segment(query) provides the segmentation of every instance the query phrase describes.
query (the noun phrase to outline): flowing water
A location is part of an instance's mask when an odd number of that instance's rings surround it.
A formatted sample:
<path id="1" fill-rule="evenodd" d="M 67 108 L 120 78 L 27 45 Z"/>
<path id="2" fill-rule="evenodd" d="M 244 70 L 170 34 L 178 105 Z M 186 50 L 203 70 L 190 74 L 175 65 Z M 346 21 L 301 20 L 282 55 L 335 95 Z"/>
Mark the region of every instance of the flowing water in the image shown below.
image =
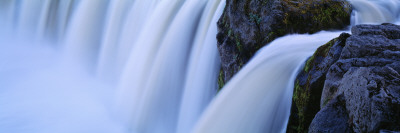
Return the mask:
<path id="1" fill-rule="evenodd" d="M 216 44 L 217 22 L 225 6 L 225 0 L 176 0 L 172 1 L 160 0 L 90 0 L 86 1 L 70 0 L 0 0 L 0 132 L 67 133 L 86 133 L 90 132 L 103 133 L 151 133 L 160 132 L 165 133 L 242 132 L 284 132 L 289 115 L 294 77 L 304 61 L 321 45 L 345 31 L 328 32 L 324 31 L 311 35 L 290 35 L 279 38 L 260 50 L 250 62 L 217 94 L 217 79 L 220 63 Z M 400 22 L 400 0 L 351 0 L 354 10 L 351 24 L 367 23 Z"/>

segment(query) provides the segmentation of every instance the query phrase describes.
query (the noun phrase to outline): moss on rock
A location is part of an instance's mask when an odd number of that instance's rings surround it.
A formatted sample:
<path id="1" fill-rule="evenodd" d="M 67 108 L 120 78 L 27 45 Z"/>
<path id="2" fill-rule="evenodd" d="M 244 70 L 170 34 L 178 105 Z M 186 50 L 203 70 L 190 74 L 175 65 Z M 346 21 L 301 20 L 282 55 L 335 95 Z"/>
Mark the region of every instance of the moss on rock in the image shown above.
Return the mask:
<path id="1" fill-rule="evenodd" d="M 287 132 L 307 132 L 309 126 L 313 119 L 315 115 L 320 109 L 320 101 L 326 73 L 330 67 L 335 61 L 339 59 L 339 55 L 344 45 L 345 41 L 350 35 L 345 32 L 338 37 L 319 47 L 316 51 L 306 62 L 304 68 L 300 72 L 296 79 L 295 83 L 291 113 L 288 126 L 287 128 Z"/>
<path id="2" fill-rule="evenodd" d="M 347 25 L 350 20 L 351 7 L 349 3 L 345 1 L 337 0 L 317 0 L 319 1 L 311 0 L 282 0 L 282 5 L 284 12 L 284 17 L 283 21 L 287 29 L 295 30 L 293 32 L 306 33 L 304 32 L 313 33 L 319 31 L 322 29 L 338 29 L 343 28 L 344 25 Z"/>

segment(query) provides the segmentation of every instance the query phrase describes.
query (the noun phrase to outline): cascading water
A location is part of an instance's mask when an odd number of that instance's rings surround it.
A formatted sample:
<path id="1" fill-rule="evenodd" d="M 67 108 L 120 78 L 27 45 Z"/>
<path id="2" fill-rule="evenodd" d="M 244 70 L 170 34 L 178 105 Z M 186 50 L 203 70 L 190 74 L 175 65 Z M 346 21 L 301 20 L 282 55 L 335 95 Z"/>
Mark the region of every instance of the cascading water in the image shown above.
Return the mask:
<path id="1" fill-rule="evenodd" d="M 217 25 L 209 25 L 216 23 L 221 15 L 223 10 L 222 10 L 225 6 L 225 1 L 209 1 L 203 14 L 198 30 L 191 52 L 186 78 L 183 95 L 182 97 L 180 110 L 178 124 L 178 133 L 185 133 L 190 132 L 196 122 L 205 108 L 214 96 L 217 90 L 217 76 L 219 69 L 220 63 L 217 49 L 215 44 L 217 43 L 215 37 L 217 33 Z"/>
<path id="2" fill-rule="evenodd" d="M 111 61 L 116 59 L 115 55 L 116 51 L 116 47 L 119 41 L 119 37 L 121 34 L 122 26 L 125 21 L 130 5 L 134 2 L 131 0 L 122 0 L 118 1 L 113 1 L 110 3 L 110 7 L 107 16 L 105 24 L 105 30 L 102 39 L 98 61 L 97 66 L 97 73 L 102 77 L 115 77 L 110 74 L 105 72 L 107 70 L 112 69 L 109 64 L 115 64 L 115 63 Z M 130 27 L 128 28 L 124 28 L 126 29 L 130 29 Z M 113 79 L 111 78 L 106 78 L 109 79 Z"/>
<path id="3" fill-rule="evenodd" d="M 150 16 L 159 0 L 151 0 L 139 1 L 133 2 L 133 4 L 129 11 L 126 15 L 128 15 L 123 22 L 124 17 L 119 14 L 123 14 L 126 12 L 119 11 L 120 6 L 125 6 L 122 8 L 129 8 L 124 5 L 120 4 L 125 4 L 132 0 L 126 0 L 126 3 L 117 3 L 116 7 L 112 8 L 117 10 L 120 12 L 113 12 L 108 15 L 111 17 L 118 17 L 117 20 L 121 21 L 117 26 L 113 22 L 117 23 L 118 21 L 114 20 L 110 20 L 109 24 L 109 31 L 105 31 L 104 39 L 102 43 L 101 51 L 97 68 L 97 72 L 100 77 L 112 80 L 117 80 L 121 73 L 121 72 L 127 61 L 129 53 L 133 46 L 139 34 L 142 30 L 142 28 L 147 20 L 148 16 Z"/>
<path id="4" fill-rule="evenodd" d="M 366 24 L 364 23 L 373 24 L 379 24 L 383 22 L 388 22 L 393 23 L 399 21 L 400 15 L 400 1 L 398 0 L 387 0 L 383 1 L 369 0 L 349 0 L 355 10 L 352 17 L 353 22 L 351 23 L 356 24 Z"/>
<path id="5" fill-rule="evenodd" d="M 293 81 L 296 71 L 304 61 L 318 46 L 339 35 L 340 32 L 320 32 L 313 35 L 291 35 L 279 38 L 260 50 L 250 62 L 215 96 L 217 88 L 217 75 L 220 68 L 215 36 L 217 32 L 216 23 L 223 11 L 225 0 L 176 0 L 172 1 L 158 0 L 121 0 L 115 1 L 105 0 L 87 1 L 65 0 L 1 0 L 0 5 L 0 96 L 0 132 L 85 132 L 132 132 L 137 133 L 154 132 L 173 133 L 200 132 L 284 132 L 289 114 Z M 352 20 L 354 24 L 365 23 L 398 22 L 400 13 L 400 2 L 396 0 L 381 1 L 365 0 L 350 0 L 355 10 Z"/>
<path id="6" fill-rule="evenodd" d="M 36 33 L 37 33 L 43 29 L 37 29 L 40 27 L 44 27 L 40 25 L 42 25 L 43 21 L 40 19 L 44 17 L 43 15 L 46 8 L 46 6 L 48 3 L 48 1 L 37 2 L 33 1 L 21 1 L 20 6 L 21 6 L 19 11 L 20 15 L 18 16 L 17 25 L 16 24 L 18 33 L 19 34 L 23 36 L 27 36 L 32 34 L 36 35 Z"/>
<path id="7" fill-rule="evenodd" d="M 105 12 L 107 8 L 109 1 L 107 0 L 98 0 L 96 1 L 81 1 L 77 7 L 74 15 L 71 19 L 70 24 L 67 31 L 65 41 L 65 57 L 67 61 L 76 62 L 81 64 L 85 64 L 86 68 L 92 70 L 97 58 L 98 52 L 100 48 L 99 46 L 103 29 L 105 16 Z"/>
<path id="8" fill-rule="evenodd" d="M 2 28 L 3 33 L 5 31 L 10 32 L 14 28 L 15 18 L 14 20 L 13 15 L 16 9 L 14 8 L 16 8 L 15 3 L 16 5 L 16 1 L 10 0 L 2 0 L 4 1 L 0 1 L 0 20 L 9 20 L 7 21 L 0 21 L 0 25 L 2 25 L 3 30 Z"/>
<path id="9" fill-rule="evenodd" d="M 170 25 L 168 30 L 159 47 L 153 62 L 152 66 L 146 66 L 151 68 L 151 72 L 148 76 L 148 79 L 144 81 L 146 83 L 143 89 L 142 98 L 139 104 L 139 108 L 135 108 L 138 110 L 136 119 L 134 119 L 135 131 L 143 133 L 150 132 L 175 132 L 182 90 L 185 77 L 187 58 L 188 53 L 190 50 L 196 28 L 202 12 L 206 3 L 206 0 L 194 0 L 190 1 L 186 1 L 179 10 Z M 168 101 L 168 105 L 164 103 Z"/>
<path id="10" fill-rule="evenodd" d="M 184 2 L 178 0 L 173 2 L 162 1 L 158 3 L 155 9 L 150 17 L 148 21 L 143 28 L 142 32 L 133 46 L 132 50 L 125 68 L 121 77 L 117 92 L 117 109 L 122 111 L 120 112 L 124 118 L 124 121 L 135 122 L 137 119 L 139 110 L 138 109 L 143 98 L 143 94 L 145 91 L 145 85 L 151 71 L 150 68 L 153 64 L 159 45 L 168 29 L 168 27 L 176 13 L 183 3 Z M 134 123 L 133 126 L 137 126 Z M 164 22 L 160 24 L 159 22 Z"/>

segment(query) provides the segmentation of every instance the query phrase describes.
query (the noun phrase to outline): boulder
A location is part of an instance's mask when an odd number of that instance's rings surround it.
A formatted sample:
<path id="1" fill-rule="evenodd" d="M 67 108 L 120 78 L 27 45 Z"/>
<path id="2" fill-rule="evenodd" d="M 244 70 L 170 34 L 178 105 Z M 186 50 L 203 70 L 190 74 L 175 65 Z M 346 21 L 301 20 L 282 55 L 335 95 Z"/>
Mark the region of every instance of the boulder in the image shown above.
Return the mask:
<path id="1" fill-rule="evenodd" d="M 294 130 L 289 127 L 295 127 L 295 131 L 305 132 L 304 127 L 310 132 L 383 132 L 400 131 L 400 26 L 392 24 L 383 24 L 381 25 L 359 25 L 352 27 L 352 35 L 343 40 L 342 47 L 338 48 L 336 54 L 332 48 L 327 52 L 327 56 L 320 61 L 313 61 L 317 53 L 324 53 L 326 45 L 321 46 L 311 58 L 307 62 L 304 69 L 301 71 L 296 80 L 290 121 L 288 127 L 288 131 Z M 308 85 L 319 77 L 323 77 L 324 81 L 319 81 L 318 86 L 314 86 Z M 307 110 L 313 109 L 320 108 L 316 113 Z M 334 59 L 327 64 L 329 58 Z M 310 119 L 313 121 L 307 126 Z M 337 130 L 341 127 L 346 130 Z M 322 75 L 316 75 L 316 73 L 322 73 Z M 304 75 L 311 75 L 306 78 Z M 321 65 L 326 66 L 321 69 Z M 335 43 L 338 39 L 333 40 Z M 318 90 L 322 90 L 321 94 Z M 318 102 L 312 101 L 317 100 Z"/>
<path id="2" fill-rule="evenodd" d="M 329 69 L 339 58 L 343 48 L 345 45 L 346 40 L 350 35 L 346 33 L 342 33 L 339 37 L 332 40 L 318 48 L 316 52 L 305 62 L 305 65 L 296 78 L 290 117 L 289 122 L 287 129 L 287 132 L 307 132 L 309 125 L 317 112 L 320 110 L 320 103 L 321 95 L 326 77 L 325 77 Z"/>

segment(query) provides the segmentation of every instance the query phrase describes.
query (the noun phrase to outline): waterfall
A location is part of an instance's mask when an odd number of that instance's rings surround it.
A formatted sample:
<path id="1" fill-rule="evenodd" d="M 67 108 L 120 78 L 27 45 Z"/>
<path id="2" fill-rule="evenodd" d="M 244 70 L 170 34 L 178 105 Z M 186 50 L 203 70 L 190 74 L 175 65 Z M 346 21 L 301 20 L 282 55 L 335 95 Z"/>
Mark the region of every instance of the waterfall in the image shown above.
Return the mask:
<path id="1" fill-rule="evenodd" d="M 118 40 L 123 26 L 122 26 L 125 19 L 126 19 L 127 11 L 132 3 L 132 1 L 130 0 L 121 0 L 119 1 L 113 1 L 110 3 L 110 7 L 107 15 L 105 25 L 105 30 L 103 35 L 99 53 L 99 56 L 97 66 L 97 71 L 98 75 L 101 75 L 101 77 L 108 77 L 112 75 L 110 74 L 104 74 L 105 69 L 112 69 L 110 68 L 105 66 L 108 66 L 116 63 L 114 63 L 110 61 L 115 60 L 115 55 L 114 57 L 116 44 L 118 44 Z"/>
<path id="2" fill-rule="evenodd" d="M 140 103 L 143 98 L 143 94 L 145 90 L 146 81 L 147 81 L 151 70 L 150 68 L 153 64 L 159 45 L 163 38 L 172 20 L 176 13 L 183 3 L 184 2 L 178 0 L 171 2 L 165 1 L 161 1 L 157 6 L 148 20 L 149 23 L 146 23 L 143 28 L 142 33 L 140 34 L 131 51 L 119 83 L 116 98 L 117 109 L 123 111 L 120 111 L 125 120 L 123 121 L 130 121 L 135 122 L 138 115 L 138 110 Z M 134 123 L 133 126 L 137 126 Z M 163 22 L 161 24 L 158 22 Z"/>
<path id="3" fill-rule="evenodd" d="M 185 133 L 190 132 L 196 122 L 205 108 L 214 96 L 217 90 L 217 79 L 220 65 L 219 56 L 217 48 L 215 44 L 217 44 L 215 37 L 217 33 L 217 25 L 215 25 L 220 17 L 225 6 L 225 1 L 209 1 L 203 14 L 196 36 L 191 52 L 186 78 L 183 95 L 181 102 L 178 125 L 178 131 L 176 132 Z"/>
<path id="4" fill-rule="evenodd" d="M 388 22 L 392 23 L 396 22 L 400 20 L 400 1 L 398 0 L 386 0 L 382 1 L 370 0 L 349 0 L 355 10 L 352 16 L 353 24 L 362 24 L 360 23 L 367 24 L 365 23 L 372 24 L 379 24 L 384 22 Z"/>
<path id="5" fill-rule="evenodd" d="M 96 62 L 97 56 L 99 50 L 99 46 L 102 35 L 105 15 L 104 15 L 107 8 L 108 0 L 99 0 L 97 1 L 81 1 L 76 8 L 74 15 L 71 19 L 70 24 L 67 30 L 64 44 L 65 53 L 65 57 L 67 61 L 76 62 L 80 63 L 85 64 L 88 70 L 93 69 Z"/>
<path id="6" fill-rule="evenodd" d="M 195 0 L 191 1 L 186 1 L 182 6 L 169 27 L 168 31 L 165 36 L 159 47 L 152 66 L 148 79 L 145 83 L 144 90 L 137 114 L 138 116 L 134 123 L 141 126 L 137 131 L 142 133 L 151 132 L 175 132 L 181 96 L 183 85 L 185 78 L 187 59 L 191 46 L 196 28 L 198 22 L 206 1 L 204 0 Z"/>
<path id="7" fill-rule="evenodd" d="M 304 61 L 314 52 L 317 47 L 338 36 L 340 32 L 323 31 L 312 35 L 289 35 L 279 38 L 262 48 L 226 85 L 217 95 L 217 78 L 220 67 L 220 63 L 216 40 L 217 28 L 216 24 L 221 15 L 226 4 L 224 0 L 81 0 L 1 0 L 0 6 L 0 132 L 61 132 L 150 133 L 183 133 L 192 132 L 196 133 L 245 132 L 285 132 L 290 109 L 294 77 Z M 379 1 L 373 0 L 349 0 L 355 9 L 352 16 L 352 24 L 392 22 L 400 22 L 400 0 Z"/>
<path id="8" fill-rule="evenodd" d="M 19 15 L 17 23 L 17 29 L 18 33 L 22 36 L 29 36 L 29 35 L 38 33 L 41 29 L 38 28 L 41 27 L 41 26 L 43 22 L 41 22 L 41 18 L 45 17 L 43 15 L 47 5 L 49 1 L 45 0 L 34 0 L 30 1 L 21 1 L 19 9 L 20 7 Z"/>
<path id="9" fill-rule="evenodd" d="M 102 43 L 99 61 L 98 64 L 97 72 L 100 77 L 105 78 L 111 80 L 117 80 L 122 70 L 126 63 L 129 53 L 139 34 L 145 22 L 150 15 L 154 9 L 159 0 L 135 1 L 131 7 L 127 6 L 127 2 L 129 2 L 132 0 L 127 0 L 123 3 L 117 0 L 112 8 L 110 15 L 109 29 L 105 33 L 105 37 Z M 127 8 L 129 11 L 127 12 Z"/>
<path id="10" fill-rule="evenodd" d="M 7 33 L 6 32 L 10 33 L 15 26 L 14 24 L 17 23 L 15 21 L 14 15 L 16 11 L 17 5 L 16 7 L 17 2 L 13 0 L 2 0 L 4 1 L 0 1 L 0 24 L 2 27 L 2 31 L 0 31 L 0 33 L 3 32 Z"/>

